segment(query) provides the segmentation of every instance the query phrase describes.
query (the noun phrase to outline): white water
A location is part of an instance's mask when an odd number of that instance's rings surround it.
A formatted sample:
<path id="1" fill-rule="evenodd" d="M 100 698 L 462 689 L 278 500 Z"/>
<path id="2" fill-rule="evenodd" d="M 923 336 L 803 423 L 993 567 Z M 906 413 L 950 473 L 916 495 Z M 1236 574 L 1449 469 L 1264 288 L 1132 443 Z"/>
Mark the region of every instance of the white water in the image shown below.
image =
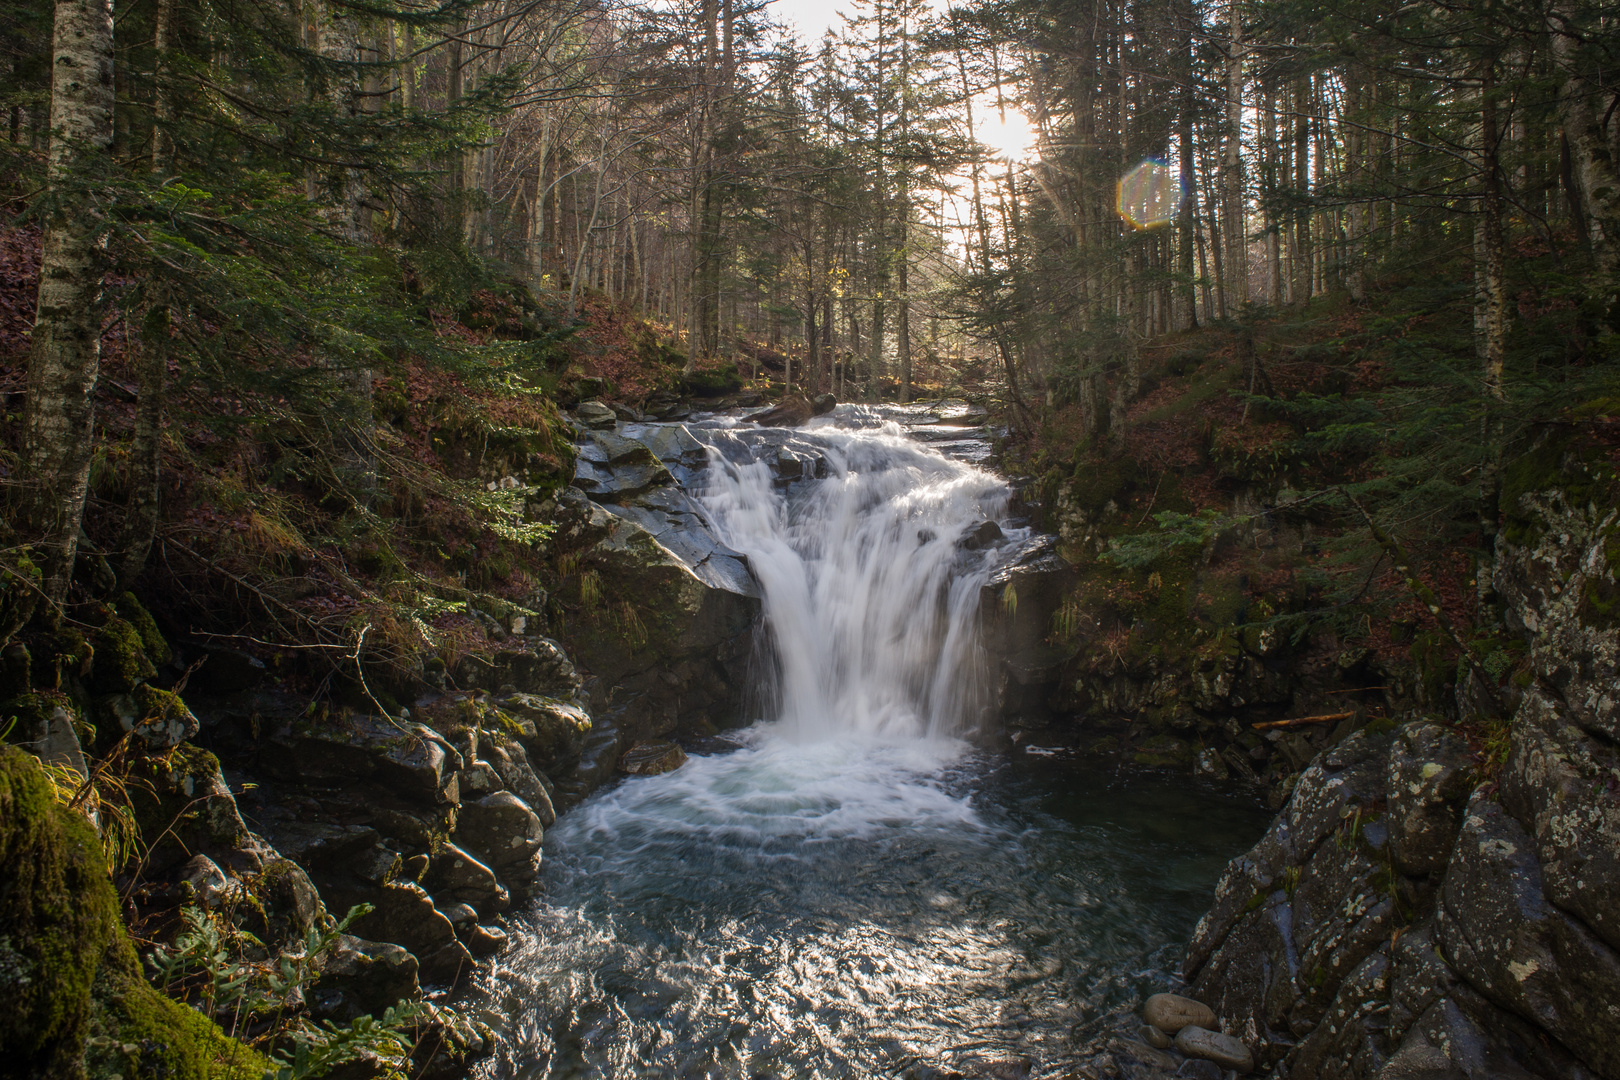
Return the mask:
<path id="1" fill-rule="evenodd" d="M 984 698 L 983 663 L 977 635 L 978 592 L 994 561 L 994 551 L 963 551 L 958 543 L 969 530 L 1004 513 L 1009 491 L 995 476 L 910 441 L 898 426 L 861 430 L 821 426 L 809 436 L 829 465 L 825 480 L 794 482 L 785 497 L 766 461 L 736 462 L 716 453 L 708 489 L 700 494 L 726 544 L 744 553 L 763 588 L 764 610 L 779 667 L 779 729 L 800 742 L 849 738 L 881 742 L 952 739 L 973 727 Z"/>
<path id="2" fill-rule="evenodd" d="M 746 424 L 701 431 L 715 449 L 701 499 L 723 541 L 746 556 L 761 585 L 775 668 L 774 708 L 747 731 L 734 735 L 735 751 L 695 757 L 674 773 L 629 781 L 592 799 L 558 824 L 557 841 L 573 848 L 608 844 L 617 858 L 635 858 L 638 851 L 696 842 L 723 849 L 797 858 L 803 843 L 875 839 L 898 832 L 973 831 L 982 827 L 968 795 L 946 792 L 942 774 L 968 747 L 964 741 L 985 701 L 984 663 L 978 636 L 978 593 L 996 558 L 994 550 L 964 551 L 957 543 L 967 531 L 1004 513 L 1009 491 L 995 476 L 914 442 L 894 423 L 850 429 L 826 422 L 804 433 L 765 432 Z M 796 453 L 824 457 L 828 475 L 781 486 L 768 464 L 785 438 Z"/>

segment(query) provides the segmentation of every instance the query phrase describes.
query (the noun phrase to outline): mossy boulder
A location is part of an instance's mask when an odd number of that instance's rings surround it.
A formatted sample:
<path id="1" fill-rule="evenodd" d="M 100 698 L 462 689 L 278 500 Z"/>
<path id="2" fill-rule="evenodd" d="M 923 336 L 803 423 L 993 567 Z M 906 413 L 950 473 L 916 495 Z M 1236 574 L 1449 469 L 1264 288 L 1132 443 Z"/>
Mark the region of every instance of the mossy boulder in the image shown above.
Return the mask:
<path id="1" fill-rule="evenodd" d="M 132 593 L 126 591 L 117 602 L 117 611 L 137 632 L 147 658 L 156 666 L 161 667 L 173 662 L 173 651 L 161 633 L 153 617 Z"/>
<path id="2" fill-rule="evenodd" d="M 100 841 L 89 821 L 57 804 L 52 786 L 35 759 L 14 747 L 0 746 L 0 1040 L 8 1073 L 41 1078 L 77 1078 L 85 1075 L 87 1045 L 96 1073 L 184 1080 L 262 1076 L 269 1063 L 261 1056 L 225 1035 L 214 1023 L 159 993 L 142 979 L 135 953 L 119 921 L 117 896 L 108 877 Z"/>
<path id="3" fill-rule="evenodd" d="M 210 752 L 184 744 L 165 756 L 140 759 L 132 768 L 132 776 L 140 781 L 129 786 L 137 824 L 150 845 L 146 855 L 145 872 L 155 875 L 199 853 L 220 859 L 243 848 L 250 836 L 220 769 L 218 759 Z"/>
<path id="4" fill-rule="evenodd" d="M 90 689 L 97 694 L 128 693 L 141 683 L 157 674 L 156 669 L 146 653 L 140 632 L 133 623 L 114 614 L 96 632 L 93 639 L 94 655 L 89 676 Z"/>

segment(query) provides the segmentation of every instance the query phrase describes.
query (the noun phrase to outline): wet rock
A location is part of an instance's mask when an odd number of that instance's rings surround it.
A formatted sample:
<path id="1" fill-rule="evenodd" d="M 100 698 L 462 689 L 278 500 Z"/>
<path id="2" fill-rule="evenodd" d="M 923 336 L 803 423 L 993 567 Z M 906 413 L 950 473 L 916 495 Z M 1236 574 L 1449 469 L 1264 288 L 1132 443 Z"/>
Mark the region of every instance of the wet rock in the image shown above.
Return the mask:
<path id="1" fill-rule="evenodd" d="M 1216 1025 L 1215 1012 L 1202 1002 L 1180 995 L 1161 993 L 1150 996 L 1144 1004 L 1143 1017 L 1146 1023 L 1158 1029 L 1166 1035 L 1174 1035 L 1184 1027 L 1193 1026 L 1213 1029 Z"/>
<path id="2" fill-rule="evenodd" d="M 778 405 L 748 417 L 749 422 L 768 427 L 798 427 L 808 422 L 811 418 L 830 412 L 837 405 L 830 395 L 819 395 L 815 402 L 799 394 L 791 394 L 784 397 Z"/>
<path id="3" fill-rule="evenodd" d="M 1173 1040 L 1171 1036 L 1161 1029 L 1151 1024 L 1144 1024 L 1138 1031 L 1138 1035 L 1141 1040 L 1156 1049 L 1167 1050 L 1173 1046 Z"/>
<path id="4" fill-rule="evenodd" d="M 1450 854 L 1466 799 L 1473 786 L 1472 761 L 1465 741 L 1434 723 L 1420 723 L 1403 726 L 1394 742 L 1389 764 L 1388 795 L 1391 854 L 1397 868 L 1408 875 L 1426 875 L 1443 869 Z"/>
<path id="5" fill-rule="evenodd" d="M 474 923 L 461 928 L 460 935 L 463 943 L 474 957 L 482 958 L 504 951 L 508 944 L 508 936 L 504 930 L 494 926 L 485 926 Z"/>
<path id="6" fill-rule="evenodd" d="M 959 542 L 961 547 L 967 550 L 981 550 L 990 546 L 1003 539 L 1005 535 L 1000 527 L 995 521 L 985 520 L 967 531 Z"/>
<path id="7" fill-rule="evenodd" d="M 573 700 L 583 687 L 583 679 L 558 643 L 542 636 L 525 640 L 521 649 L 504 649 L 489 657 L 473 654 L 463 657 L 454 670 L 457 685 L 466 690 L 482 689 L 497 693 L 504 690 Z"/>
<path id="8" fill-rule="evenodd" d="M 476 854 L 510 884 L 524 886 L 531 882 L 538 871 L 543 834 L 543 828 L 537 815 L 523 800 L 511 792 L 501 791 L 463 805 L 455 834 L 457 841 Z"/>
<path id="9" fill-rule="evenodd" d="M 502 888 L 494 871 L 477 858 L 457 844 L 446 842 L 431 858 L 430 866 L 421 883 L 435 896 L 447 896 L 455 900 L 477 905 L 490 909 L 502 899 Z"/>
<path id="10" fill-rule="evenodd" d="M 1209 1060 L 1225 1069 L 1231 1069 L 1241 1073 L 1252 1071 L 1254 1064 L 1253 1056 L 1247 1047 L 1239 1040 L 1199 1026 L 1185 1026 L 1178 1031 L 1175 1041 L 1176 1049 L 1187 1056 Z"/>
<path id="11" fill-rule="evenodd" d="M 592 729 L 592 718 L 580 706 L 558 699 L 529 694 L 515 694 L 501 700 L 500 708 L 514 720 L 517 730 L 514 737 L 523 747 L 530 762 L 549 775 L 561 774 L 580 757 Z"/>
<path id="12" fill-rule="evenodd" d="M 1212 1061 L 1200 1058 L 1190 1058 L 1181 1062 L 1174 1075 L 1192 1080 L 1223 1080 L 1225 1073 L 1221 1067 Z"/>
<path id="13" fill-rule="evenodd" d="M 1165 1071 L 1171 1071 L 1177 1068 L 1179 1061 L 1177 1057 L 1161 1049 L 1140 1041 L 1117 1037 L 1109 1039 L 1108 1048 L 1116 1054 Z"/>
<path id="14" fill-rule="evenodd" d="M 573 806 L 611 777 L 622 751 L 622 734 L 612 723 L 596 723 L 578 763 L 572 773 L 557 777 L 556 804 L 560 811 Z"/>
<path id="15" fill-rule="evenodd" d="M 685 763 L 688 758 L 680 746 L 672 742 L 659 740 L 635 743 L 620 759 L 617 768 L 624 773 L 634 775 L 652 775 L 672 771 Z"/>
<path id="16" fill-rule="evenodd" d="M 611 430 L 616 425 L 618 418 L 613 410 L 598 400 L 587 400 L 574 407 L 573 412 L 575 419 L 588 428 L 595 430 Z"/>
<path id="17" fill-rule="evenodd" d="M 373 717 L 350 716 L 321 723 L 295 722 L 272 737 L 271 742 L 282 752 L 266 754 L 261 760 L 264 770 L 276 779 L 343 788 L 365 780 L 406 799 L 431 805 L 456 803 L 459 793 L 455 777 L 463 765 L 459 754 L 434 730 L 418 723 Z"/>
<path id="18" fill-rule="evenodd" d="M 421 980 L 449 985 L 472 968 L 472 958 L 457 938 L 450 922 L 436 907 L 425 890 L 414 883 L 396 881 L 367 894 L 367 899 L 375 906 L 373 911 L 355 924 L 353 928 L 374 940 L 392 942 L 407 949 L 418 959 Z"/>
<path id="19" fill-rule="evenodd" d="M 1198 752 L 1193 768 L 1194 774 L 1208 776 L 1221 780 L 1229 779 L 1230 773 L 1225 760 L 1215 748 L 1210 747 Z"/>
<path id="20" fill-rule="evenodd" d="M 535 811 L 544 827 L 550 827 L 556 817 L 549 784 L 530 763 L 526 749 L 523 744 L 504 732 L 497 732 L 487 736 L 482 751 L 499 776 L 504 787 L 518 795 Z"/>
<path id="21" fill-rule="evenodd" d="M 309 999 L 312 1010 L 318 1018 L 347 1022 L 364 1015 L 379 1016 L 390 1006 L 420 995 L 417 958 L 397 944 L 366 940 L 346 934 L 339 935 L 320 962 L 320 976 Z"/>

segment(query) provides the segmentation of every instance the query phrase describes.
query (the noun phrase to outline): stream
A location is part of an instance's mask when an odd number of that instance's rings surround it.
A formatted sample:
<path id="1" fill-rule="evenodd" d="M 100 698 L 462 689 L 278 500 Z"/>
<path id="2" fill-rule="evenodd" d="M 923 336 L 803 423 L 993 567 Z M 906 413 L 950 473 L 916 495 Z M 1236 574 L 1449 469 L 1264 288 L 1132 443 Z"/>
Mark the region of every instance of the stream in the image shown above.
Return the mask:
<path id="1" fill-rule="evenodd" d="M 976 430 L 932 425 L 938 410 L 846 407 L 800 431 L 766 431 L 722 417 L 687 425 L 712 454 L 699 497 L 726 544 L 746 554 L 762 589 L 772 657 L 759 680 L 760 722 L 697 747 L 686 765 L 666 775 L 626 778 L 565 815 L 547 835 L 541 897 L 512 924 L 514 944 L 480 986 L 483 1015 L 504 1037 L 486 1077 L 875 1077 L 954 1069 L 969 1075 L 1056 1075 L 1096 1020 L 1172 983 L 1172 970 L 1224 864 L 1263 833 L 1270 817 L 1250 800 L 1175 777 L 986 750 L 969 741 L 989 702 L 978 633 L 979 585 L 1029 533 L 1008 519 L 1009 488 L 976 464 L 988 449 Z M 784 482 L 779 455 L 786 452 L 808 478 Z"/>

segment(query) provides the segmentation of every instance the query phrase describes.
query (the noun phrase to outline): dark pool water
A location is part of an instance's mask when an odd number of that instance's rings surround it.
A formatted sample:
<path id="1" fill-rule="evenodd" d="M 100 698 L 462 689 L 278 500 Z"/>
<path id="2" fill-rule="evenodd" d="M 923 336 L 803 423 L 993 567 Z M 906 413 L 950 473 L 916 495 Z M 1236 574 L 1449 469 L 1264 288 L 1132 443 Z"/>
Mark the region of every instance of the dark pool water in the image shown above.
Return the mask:
<path id="1" fill-rule="evenodd" d="M 1224 864 L 1260 836 L 1269 818 L 1251 799 L 1206 787 L 1184 776 L 1153 775 L 1016 754 L 1011 759 L 946 740 L 879 743 L 847 738 L 805 743 L 763 725 L 744 734 L 732 750 L 699 755 L 671 775 L 627 779 L 566 815 L 548 835 L 542 897 L 517 922 L 516 942 L 480 989 L 482 1013 L 504 1034 L 502 1053 L 481 1069 L 489 1077 L 879 1077 L 979 1060 L 1028 1059 L 1034 1075 L 1058 1074 L 1091 1020 L 1171 985 L 1178 958 Z"/>

